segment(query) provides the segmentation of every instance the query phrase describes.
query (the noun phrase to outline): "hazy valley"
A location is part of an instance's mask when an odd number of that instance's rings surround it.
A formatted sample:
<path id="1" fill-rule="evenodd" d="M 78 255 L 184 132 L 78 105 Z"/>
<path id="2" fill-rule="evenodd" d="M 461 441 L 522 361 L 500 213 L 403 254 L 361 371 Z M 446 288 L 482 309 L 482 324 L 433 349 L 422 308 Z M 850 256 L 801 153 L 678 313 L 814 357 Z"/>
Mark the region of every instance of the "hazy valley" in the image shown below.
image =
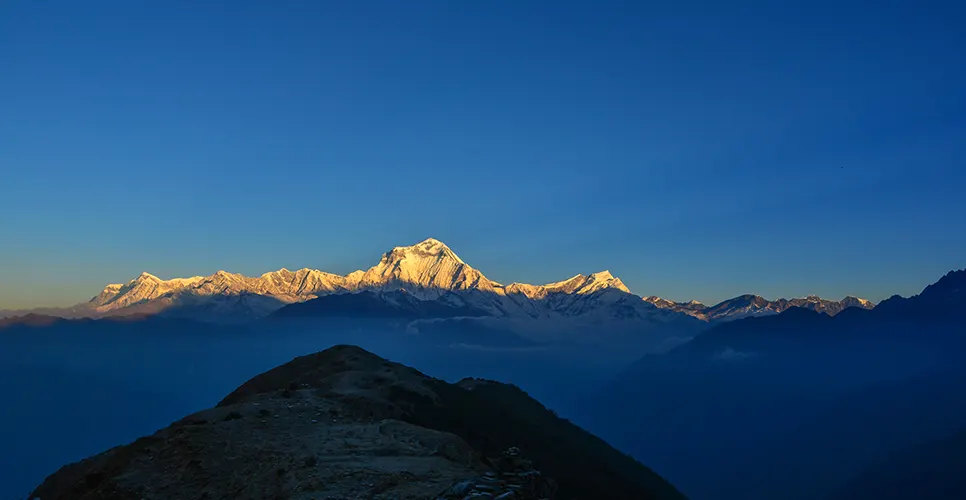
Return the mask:
<path id="1" fill-rule="evenodd" d="M 8 444 L 1 459 L 10 498 L 19 498 L 57 467 L 148 434 L 188 414 L 210 406 L 247 379 L 297 357 L 340 344 L 353 344 L 446 381 L 478 377 L 516 384 L 551 409 L 596 434 L 663 476 L 691 499 L 814 498 L 834 495 L 891 453 L 953 435 L 966 426 L 966 401 L 957 389 L 966 376 L 958 361 L 963 357 L 963 271 L 950 273 L 912 299 L 894 297 L 876 306 L 855 299 L 835 303 L 814 298 L 773 302 L 747 295 L 695 313 L 698 304 L 671 304 L 635 295 L 607 271 L 542 286 L 493 283 L 440 242 L 431 240 L 387 252 L 375 267 L 340 278 L 309 271 L 271 273 L 254 279 L 219 273 L 207 278 L 164 280 L 145 274 L 125 285 L 110 285 L 86 307 L 91 318 L 32 314 L 4 319 L 0 330 L 4 391 L 10 403 L 0 437 Z"/>

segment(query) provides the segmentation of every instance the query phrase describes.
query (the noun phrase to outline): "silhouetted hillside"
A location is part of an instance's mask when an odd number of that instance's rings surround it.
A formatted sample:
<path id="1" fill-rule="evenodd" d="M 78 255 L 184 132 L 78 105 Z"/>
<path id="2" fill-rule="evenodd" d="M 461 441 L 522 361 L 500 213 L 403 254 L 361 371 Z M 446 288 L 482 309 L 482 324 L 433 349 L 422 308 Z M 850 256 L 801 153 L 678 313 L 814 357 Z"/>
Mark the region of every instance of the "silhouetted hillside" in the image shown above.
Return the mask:
<path id="1" fill-rule="evenodd" d="M 966 352 L 966 305 L 963 293 L 964 270 L 949 273 L 915 297 L 889 299 L 870 311 L 851 307 L 833 316 L 793 307 L 780 314 L 734 321 L 715 326 L 666 354 L 649 354 L 627 368 L 606 387 L 589 397 L 577 413 L 593 431 L 659 470 L 690 496 L 729 499 L 807 499 L 830 491 L 841 479 L 834 470 L 853 471 L 892 447 L 908 445 L 922 439 L 965 425 L 966 401 L 956 389 Z M 749 486 L 743 478 L 751 476 L 764 478 Z M 876 391 L 878 383 L 891 390 Z"/>
<path id="2" fill-rule="evenodd" d="M 468 378 L 455 385 L 429 378 L 410 368 L 399 367 L 418 377 L 430 393 L 400 391 L 392 387 L 384 388 L 390 401 L 407 404 L 408 408 L 398 416 L 415 425 L 452 432 L 464 439 L 485 456 L 492 456 L 511 446 L 519 446 L 534 462 L 536 466 L 557 480 L 564 498 L 680 498 L 672 486 L 631 458 L 617 451 L 598 438 L 556 415 L 515 386 Z M 233 404 L 260 393 L 282 390 L 291 385 L 328 388 L 330 376 L 349 370 L 377 373 L 389 362 L 355 347 L 338 346 L 313 355 L 302 357 L 250 380 L 222 401 L 219 406 Z"/>
<path id="3" fill-rule="evenodd" d="M 786 350 L 795 355 L 797 349 L 832 348 L 873 340 L 881 342 L 959 342 L 964 337 L 956 334 L 966 321 L 966 270 L 950 272 L 935 283 L 926 287 L 920 294 L 909 298 L 894 297 L 882 302 L 875 309 L 848 308 L 833 317 L 800 307 L 792 307 L 777 315 L 741 319 L 712 327 L 688 343 L 670 352 L 671 356 L 691 356 L 722 352 L 726 349 L 760 353 Z"/>
<path id="4" fill-rule="evenodd" d="M 876 307 L 877 317 L 901 320 L 934 321 L 966 321 L 966 269 L 955 271 L 951 271 L 935 283 L 928 286 L 918 295 L 908 298 L 894 296 L 880 303 L 880 307 Z"/>
<path id="5" fill-rule="evenodd" d="M 558 487 L 556 499 L 682 499 L 680 493 L 653 472 L 567 421 L 561 419 L 516 387 L 474 379 L 448 384 L 355 347 L 342 345 L 308 356 L 304 356 L 255 377 L 236 389 L 214 408 L 188 417 L 151 436 L 65 467 L 51 476 L 32 495 L 46 500 L 156 498 L 302 498 L 306 495 L 353 498 L 437 498 L 448 485 L 504 469 L 497 458 L 517 446 L 543 476 L 552 478 Z"/>
<path id="6" fill-rule="evenodd" d="M 67 320 L 61 317 L 29 313 L 25 315 L 0 318 L 0 329 L 10 328 L 14 326 L 37 327 L 46 327 L 58 324 Z"/>
<path id="7" fill-rule="evenodd" d="M 811 484 L 839 485 L 875 464 L 897 453 L 903 453 L 916 444 L 937 440 L 966 425 L 966 370 L 947 370 L 941 372 L 907 379 L 880 382 L 849 392 L 798 415 L 799 424 L 757 453 L 742 459 L 742 463 L 729 464 L 733 473 L 747 473 L 751 470 L 761 479 L 756 486 L 756 490 L 770 493 L 774 497 L 788 497 L 788 485 L 799 485 L 806 488 Z M 895 498 L 935 498 L 929 494 Z M 853 498 L 881 498 L 872 494 Z"/>

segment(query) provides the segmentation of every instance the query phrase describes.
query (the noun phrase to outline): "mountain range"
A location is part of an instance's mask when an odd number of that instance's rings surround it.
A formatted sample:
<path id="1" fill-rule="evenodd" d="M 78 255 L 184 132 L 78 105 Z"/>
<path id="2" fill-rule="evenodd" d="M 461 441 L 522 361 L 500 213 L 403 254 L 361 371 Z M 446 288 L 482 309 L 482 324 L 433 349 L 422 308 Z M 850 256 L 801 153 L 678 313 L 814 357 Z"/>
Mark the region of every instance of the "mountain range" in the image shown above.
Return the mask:
<path id="1" fill-rule="evenodd" d="M 481 272 L 467 264 L 443 242 L 430 238 L 414 245 L 396 247 L 383 255 L 378 263 L 367 270 L 357 270 L 344 276 L 308 268 L 291 271 L 285 268 L 253 278 L 220 270 L 212 275 L 164 280 L 146 272 L 125 284 L 110 284 L 88 302 L 67 308 L 47 308 L 22 311 L 0 311 L 0 318 L 35 313 L 70 318 L 116 316 L 142 314 L 181 317 L 219 323 L 243 323 L 266 317 L 287 306 L 329 297 L 325 300 L 283 315 L 305 315 L 309 309 L 317 312 L 370 308 L 376 300 L 386 312 L 395 309 L 403 316 L 422 317 L 437 315 L 532 319 L 581 319 L 596 323 L 617 320 L 659 324 L 695 318 L 703 322 L 722 321 L 750 316 L 775 314 L 794 306 L 805 307 L 833 315 L 848 307 L 872 308 L 872 302 L 852 297 L 836 302 L 815 298 L 769 301 L 754 295 L 744 295 L 709 307 L 697 302 L 677 303 L 653 296 L 645 298 L 632 294 L 621 280 L 605 270 L 587 275 L 579 274 L 562 281 L 541 285 L 514 283 L 505 285 L 489 279 Z"/>
<path id="2" fill-rule="evenodd" d="M 867 464 L 870 454 L 916 445 L 922 438 L 955 431 L 933 416 L 943 413 L 950 422 L 965 414 L 966 401 L 929 378 L 928 391 L 886 384 L 887 400 L 865 389 L 870 384 L 923 375 L 937 367 L 959 366 L 966 347 L 962 334 L 966 271 L 953 271 L 912 298 L 893 297 L 875 305 L 854 297 L 835 302 L 814 297 L 772 301 L 750 294 L 708 307 L 697 302 L 679 303 L 632 294 L 620 279 L 605 271 L 545 285 L 503 284 L 488 279 L 439 241 L 430 239 L 413 246 L 392 248 L 372 268 L 343 276 L 314 270 L 282 270 L 253 278 L 221 271 L 211 276 L 163 280 L 147 273 L 125 284 L 109 285 L 88 303 L 68 309 L 90 319 L 64 321 L 50 316 L 34 315 L 0 321 L 4 336 L 13 345 L 51 338 L 89 338 L 80 331 L 134 343 L 157 337 L 166 346 L 174 339 L 225 339 L 214 357 L 224 357 L 225 346 L 253 342 L 265 332 L 271 340 L 258 348 L 258 360 L 272 349 L 317 344 L 323 338 L 351 338 L 353 343 L 402 346 L 423 366 L 477 366 L 503 377 L 510 373 L 553 398 L 565 392 L 570 395 L 578 378 L 606 376 L 600 366 L 627 366 L 608 384 L 593 387 L 569 410 L 576 421 L 660 471 L 691 496 L 714 498 L 818 498 Z M 661 343 L 674 336 L 676 344 L 653 350 L 621 340 Z M 510 336 L 494 346 L 494 331 L 502 329 L 533 343 L 518 343 Z M 597 343 L 595 349 L 560 347 L 578 337 Z M 933 435 L 896 437 L 902 429 L 937 429 Z M 198 323 L 197 318 L 213 323 L 252 321 L 250 329 Z M 901 409 L 915 394 L 923 395 L 918 412 Z M 550 387 L 539 379 L 566 380 L 567 387 Z M 773 478 L 749 488 L 747 477 Z M 570 338 L 561 335 L 568 325 L 576 325 Z M 613 352 L 638 360 L 630 366 Z M 797 480 L 794 495 L 782 484 Z M 82 358 L 74 348 L 63 351 L 72 358 Z M 884 424 L 869 415 L 891 415 Z M 510 328 L 525 323 L 528 335 Z M 805 459 L 826 465 L 797 466 Z M 848 454 L 832 450 L 847 443 Z M 532 333 L 537 330 L 549 332 L 545 339 Z M 785 443 L 776 451 L 768 443 Z M 184 375 L 193 384 L 198 374 Z"/>
<path id="3" fill-rule="evenodd" d="M 833 316 L 850 307 L 856 307 L 864 309 L 873 309 L 876 305 L 870 301 L 852 296 L 848 296 L 839 301 L 833 301 L 812 295 L 803 298 L 781 299 L 770 301 L 758 295 L 746 294 L 710 306 L 694 301 L 680 303 L 654 296 L 645 297 L 644 300 L 660 308 L 683 313 L 705 321 L 725 321 L 751 317 L 772 315 L 781 313 L 793 307 L 798 307 L 824 313 Z"/>

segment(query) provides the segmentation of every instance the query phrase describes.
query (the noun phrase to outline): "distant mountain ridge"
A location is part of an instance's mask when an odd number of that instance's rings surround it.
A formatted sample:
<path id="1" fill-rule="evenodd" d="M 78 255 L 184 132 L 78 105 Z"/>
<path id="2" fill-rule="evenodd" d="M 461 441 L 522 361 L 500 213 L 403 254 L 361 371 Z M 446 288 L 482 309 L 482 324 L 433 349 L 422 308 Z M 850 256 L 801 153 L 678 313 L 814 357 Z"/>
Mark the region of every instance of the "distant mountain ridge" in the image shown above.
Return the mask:
<path id="1" fill-rule="evenodd" d="M 962 390 L 966 322 L 966 270 L 950 272 L 912 297 L 887 299 L 872 309 L 850 307 L 834 315 L 793 306 L 780 313 L 716 323 L 688 342 L 661 354 L 645 354 L 582 404 L 604 439 L 621 440 L 632 455 L 670 457 L 667 463 L 657 464 L 690 495 L 714 498 L 796 499 L 819 498 L 851 474 L 848 467 L 857 467 L 893 442 L 905 446 L 925 435 L 960 429 L 966 403 Z M 679 461 L 675 453 L 687 449 L 702 449 Z M 765 478 L 751 489 L 744 478 L 750 476 Z M 850 498 L 888 498 L 872 495 Z"/>
<path id="2" fill-rule="evenodd" d="M 856 307 L 864 309 L 872 309 L 876 305 L 872 302 L 858 297 L 848 296 L 839 301 L 832 301 L 813 295 L 803 298 L 768 300 L 758 295 L 746 294 L 719 303 L 712 306 L 708 306 L 696 301 L 692 301 L 684 303 L 675 302 L 655 296 L 647 296 L 644 300 L 660 308 L 684 313 L 705 321 L 733 320 L 742 318 L 778 314 L 794 307 L 803 308 L 833 316 L 850 307 Z"/>
<path id="3" fill-rule="evenodd" d="M 642 298 L 631 293 L 623 282 L 606 270 L 587 275 L 579 274 L 562 281 L 541 285 L 514 282 L 506 285 L 489 279 L 481 272 L 467 264 L 443 242 L 430 238 L 414 245 L 396 247 L 383 255 L 378 263 L 365 271 L 357 270 L 344 276 L 308 268 L 292 271 L 283 268 L 254 278 L 220 270 L 212 275 L 162 280 L 146 271 L 128 283 L 108 285 L 88 302 L 70 308 L 9 312 L 0 315 L 10 316 L 33 312 L 70 318 L 142 314 L 164 314 L 212 322 L 243 323 L 266 317 L 286 306 L 343 294 L 371 293 L 389 305 L 382 314 L 389 314 L 392 307 L 400 316 L 423 317 L 431 313 L 439 313 L 446 317 L 466 313 L 476 316 L 507 318 L 544 319 L 580 317 L 589 321 L 634 320 L 657 323 L 694 318 L 705 322 L 776 313 L 797 305 L 834 314 L 849 306 L 872 307 L 870 302 L 850 297 L 836 303 L 815 297 L 770 302 L 758 296 L 746 295 L 709 307 L 694 301 L 682 304 L 654 297 Z M 349 304 L 343 299 L 327 299 L 327 304 L 316 303 L 312 308 L 299 308 L 297 315 L 306 315 L 309 310 L 332 312 L 335 302 L 349 309 L 364 309 L 373 305 Z M 358 297 L 361 302 L 372 302 L 373 296 Z"/>
<path id="4" fill-rule="evenodd" d="M 928 286 L 919 294 L 909 298 L 905 298 L 895 295 L 881 302 L 877 308 L 880 314 L 885 316 L 924 319 L 954 319 L 963 320 L 966 316 L 963 312 L 966 307 L 966 269 L 950 271 L 935 283 Z"/>
<path id="5" fill-rule="evenodd" d="M 445 318 L 458 312 L 481 316 L 539 319 L 582 315 L 588 319 L 600 311 L 603 320 L 613 316 L 669 320 L 679 315 L 638 302 L 620 279 L 605 271 L 585 275 L 579 274 L 569 279 L 544 285 L 517 283 L 505 285 L 489 279 L 465 262 L 441 241 L 431 238 L 411 246 L 396 247 L 384 254 L 378 263 L 365 271 L 358 270 L 344 276 L 313 269 L 281 270 L 250 277 L 221 270 L 211 275 L 162 280 L 146 271 L 128 283 L 108 285 L 87 303 L 63 309 L 49 308 L 20 311 L 3 311 L 0 316 L 11 317 L 34 313 L 68 318 L 101 317 L 138 314 L 175 316 L 214 322 L 242 323 L 265 317 L 286 306 L 338 295 L 369 293 L 349 300 L 331 299 L 294 315 L 304 315 L 311 309 L 320 312 L 332 309 L 332 304 L 339 303 L 348 310 L 372 307 L 372 300 L 385 301 L 384 314 L 418 317 L 440 311 Z"/>
<path id="6" fill-rule="evenodd" d="M 248 293 L 272 297 L 283 303 L 300 302 L 335 293 L 366 291 L 390 291 L 402 289 L 423 300 L 433 300 L 452 292 L 487 292 L 502 296 L 522 295 L 528 298 L 544 298 L 548 295 L 557 292 L 582 295 L 606 288 L 612 288 L 629 293 L 625 285 L 606 270 L 586 276 L 579 274 L 567 280 L 545 285 L 514 283 L 505 286 L 487 278 L 479 271 L 466 264 L 450 248 L 440 241 L 430 238 L 415 245 L 395 248 L 383 255 L 379 263 L 365 271 L 358 270 L 343 276 L 307 268 L 294 271 L 283 269 L 256 277 L 251 277 L 220 271 L 210 276 L 162 280 L 146 272 L 126 284 L 110 284 L 88 304 L 100 313 L 127 307 L 173 294 L 189 292 L 198 295 L 236 295 Z"/>
<path id="7" fill-rule="evenodd" d="M 542 285 L 515 283 L 505 285 L 489 279 L 466 263 L 441 241 L 430 238 L 415 245 L 395 248 L 383 255 L 379 263 L 365 271 L 359 270 L 343 276 L 312 269 L 293 271 L 285 269 L 252 277 L 220 271 L 210 276 L 162 280 L 146 272 L 127 284 L 110 284 L 86 305 L 95 313 L 105 315 L 138 312 L 156 313 L 169 308 L 180 307 L 217 309 L 220 305 L 234 316 L 251 319 L 265 316 L 284 306 L 326 297 L 367 292 L 359 301 L 372 301 L 374 296 L 391 304 L 410 303 L 404 307 L 417 316 L 418 302 L 439 302 L 443 307 L 427 306 L 436 310 L 452 309 L 484 316 L 541 318 L 584 313 L 593 308 L 587 303 L 602 304 L 609 294 L 614 301 L 630 293 L 623 283 L 607 271 L 573 277 L 564 281 Z M 643 317 L 655 311 L 648 306 L 640 308 Z M 346 306 L 351 305 L 340 299 L 330 299 Z M 322 311 L 325 307 L 317 304 L 314 309 Z"/>

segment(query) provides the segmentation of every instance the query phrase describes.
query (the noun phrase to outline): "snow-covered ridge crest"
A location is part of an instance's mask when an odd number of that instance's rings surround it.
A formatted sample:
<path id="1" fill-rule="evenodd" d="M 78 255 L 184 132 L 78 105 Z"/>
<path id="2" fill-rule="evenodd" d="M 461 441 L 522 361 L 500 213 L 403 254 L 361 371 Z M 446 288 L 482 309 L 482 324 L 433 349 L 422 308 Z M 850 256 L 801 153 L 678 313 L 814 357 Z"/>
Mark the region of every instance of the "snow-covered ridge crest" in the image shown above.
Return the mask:
<path id="1" fill-rule="evenodd" d="M 607 288 L 612 288 L 627 293 L 631 293 L 624 283 L 618 278 L 614 277 L 608 270 L 586 275 L 580 274 L 563 281 L 541 285 L 532 285 L 521 283 L 512 283 L 503 288 L 506 294 L 521 294 L 532 299 L 542 298 L 551 293 L 561 293 L 582 295 L 592 293 Z"/>
<path id="2" fill-rule="evenodd" d="M 712 306 L 707 306 L 696 301 L 690 301 L 686 303 L 679 303 L 655 296 L 645 297 L 643 300 L 663 309 L 684 313 L 705 321 L 720 321 L 738 319 L 751 316 L 761 316 L 778 314 L 792 307 L 801 307 L 833 316 L 848 308 L 853 307 L 868 309 L 874 308 L 875 304 L 869 300 L 848 296 L 839 301 L 827 300 L 815 295 L 809 295 L 803 298 L 768 300 L 760 296 L 747 294 L 723 301 Z"/>
<path id="3" fill-rule="evenodd" d="M 396 247 L 382 255 L 379 262 L 367 270 L 358 270 L 344 276 L 308 268 L 292 271 L 284 268 L 253 278 L 220 270 L 212 275 L 163 280 L 146 272 L 128 283 L 109 285 L 88 303 L 97 311 L 103 313 L 164 298 L 186 294 L 194 296 L 237 296 L 253 294 L 269 297 L 281 305 L 309 300 L 328 294 L 367 291 L 381 291 L 404 290 L 423 300 L 432 300 L 447 296 L 450 301 L 455 293 L 465 302 L 495 315 L 510 315 L 523 314 L 533 317 L 547 314 L 531 302 L 562 295 L 587 296 L 606 290 L 630 293 L 622 281 L 607 270 L 586 275 L 579 274 L 567 280 L 543 285 L 516 283 L 505 286 L 488 278 L 481 272 L 465 263 L 452 249 L 438 239 L 430 238 L 414 245 Z"/>

